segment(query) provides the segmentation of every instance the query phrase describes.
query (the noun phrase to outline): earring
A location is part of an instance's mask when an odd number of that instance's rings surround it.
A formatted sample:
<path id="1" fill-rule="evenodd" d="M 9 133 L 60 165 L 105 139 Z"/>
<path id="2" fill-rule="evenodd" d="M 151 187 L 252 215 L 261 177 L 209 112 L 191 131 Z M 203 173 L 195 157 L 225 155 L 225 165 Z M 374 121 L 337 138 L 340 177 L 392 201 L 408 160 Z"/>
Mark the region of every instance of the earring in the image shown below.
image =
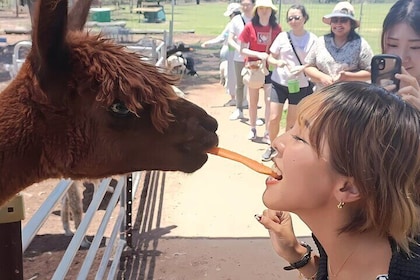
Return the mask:
<path id="1" fill-rule="evenodd" d="M 342 209 L 345 203 L 341 201 L 340 203 L 339 201 L 339 204 L 337 206 L 338 209 Z"/>

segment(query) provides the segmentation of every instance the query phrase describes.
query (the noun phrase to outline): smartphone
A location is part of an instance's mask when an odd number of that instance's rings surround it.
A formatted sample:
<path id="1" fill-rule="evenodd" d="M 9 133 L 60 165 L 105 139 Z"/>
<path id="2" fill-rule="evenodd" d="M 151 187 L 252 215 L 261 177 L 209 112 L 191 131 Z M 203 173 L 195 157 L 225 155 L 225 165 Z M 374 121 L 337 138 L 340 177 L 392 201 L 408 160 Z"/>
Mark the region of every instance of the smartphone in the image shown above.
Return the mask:
<path id="1" fill-rule="evenodd" d="M 395 73 L 401 73 L 401 59 L 399 56 L 387 54 L 382 54 L 380 55 L 376 55 L 372 58 L 371 65 L 371 81 L 372 83 L 382 87 L 386 87 L 390 85 L 395 85 L 395 87 L 392 91 L 399 91 L 399 80 L 395 78 Z"/>

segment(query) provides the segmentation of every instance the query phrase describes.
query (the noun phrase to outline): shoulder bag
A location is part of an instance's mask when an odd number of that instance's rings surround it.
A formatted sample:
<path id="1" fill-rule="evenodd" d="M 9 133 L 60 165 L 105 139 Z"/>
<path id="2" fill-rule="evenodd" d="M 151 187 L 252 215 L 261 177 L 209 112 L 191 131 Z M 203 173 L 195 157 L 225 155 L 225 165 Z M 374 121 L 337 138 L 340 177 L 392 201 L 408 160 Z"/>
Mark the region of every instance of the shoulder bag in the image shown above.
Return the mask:
<path id="1" fill-rule="evenodd" d="M 301 66 L 302 65 L 303 65 L 296 51 L 291 39 L 290 34 L 288 31 L 287 34 L 290 44 L 295 55 L 297 59 Z M 306 78 L 308 79 L 309 87 L 309 88 L 313 90 L 313 89 L 315 85 L 306 75 L 307 74 L 303 73 Z"/>

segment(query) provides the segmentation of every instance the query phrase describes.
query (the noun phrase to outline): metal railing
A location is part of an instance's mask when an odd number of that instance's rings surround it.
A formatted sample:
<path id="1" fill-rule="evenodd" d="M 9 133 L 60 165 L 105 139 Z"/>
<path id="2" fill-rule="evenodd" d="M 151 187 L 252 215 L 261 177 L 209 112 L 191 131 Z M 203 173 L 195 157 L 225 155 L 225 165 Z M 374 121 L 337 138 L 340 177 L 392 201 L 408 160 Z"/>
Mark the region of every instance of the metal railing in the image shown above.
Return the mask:
<path id="1" fill-rule="evenodd" d="M 127 217 L 132 215 L 126 211 L 131 208 L 132 201 L 137 191 L 141 177 L 141 173 L 137 172 L 129 176 L 122 176 L 117 184 L 101 221 L 80 269 L 77 279 L 83 280 L 87 278 L 92 267 L 93 262 L 97 256 L 97 253 L 109 223 L 112 213 L 116 207 L 119 207 L 117 218 L 111 228 L 111 233 L 107 240 L 107 244 L 98 269 L 97 268 L 95 279 L 114 279 L 118 271 L 118 266 L 121 255 L 127 243 L 127 228 L 131 226 L 128 223 Z M 69 270 L 75 256 L 78 251 L 96 211 L 97 211 L 110 183 L 111 178 L 107 178 L 102 180 L 87 210 L 81 223 L 70 242 L 52 278 L 54 280 L 64 279 Z M 22 250 L 25 251 L 56 205 L 66 193 L 72 182 L 69 179 L 60 181 L 42 205 L 25 226 L 22 231 Z M 107 272 L 107 265 L 111 261 L 111 265 Z"/>

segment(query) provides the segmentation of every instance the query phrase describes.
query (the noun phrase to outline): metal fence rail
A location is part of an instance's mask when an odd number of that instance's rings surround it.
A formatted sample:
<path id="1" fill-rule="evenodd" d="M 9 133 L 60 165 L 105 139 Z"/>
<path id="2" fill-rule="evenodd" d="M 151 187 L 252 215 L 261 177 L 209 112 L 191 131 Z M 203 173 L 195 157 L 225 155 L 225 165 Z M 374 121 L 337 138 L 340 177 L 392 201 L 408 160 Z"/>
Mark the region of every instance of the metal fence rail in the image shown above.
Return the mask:
<path id="1" fill-rule="evenodd" d="M 104 214 L 78 275 L 77 279 L 83 280 L 87 278 L 92 267 L 93 262 L 97 256 L 101 241 L 108 226 L 112 213 L 116 207 L 119 207 L 119 211 L 116 221 L 111 227 L 112 231 L 101 260 L 100 266 L 96 273 L 96 279 L 105 279 L 106 274 L 108 279 L 114 279 L 118 271 L 118 266 L 121 255 L 124 248 L 127 244 L 125 231 L 127 220 L 127 201 L 131 201 L 135 195 L 141 178 L 141 172 L 135 172 L 131 177 L 122 176 L 118 182 Z M 54 280 L 64 279 L 70 268 L 74 258 L 79 248 L 93 218 L 108 188 L 111 178 L 107 178 L 102 180 L 101 184 L 95 193 L 81 223 L 70 242 L 52 278 Z M 61 180 L 31 219 L 22 230 L 22 243 L 23 252 L 27 249 L 36 234 L 42 226 L 56 205 L 66 193 L 72 182 L 71 180 Z M 127 181 L 132 180 L 134 188 L 127 191 Z M 107 274 L 107 264 L 112 260 L 112 264 Z M 130 199 L 127 199 L 127 193 L 130 193 Z"/>

